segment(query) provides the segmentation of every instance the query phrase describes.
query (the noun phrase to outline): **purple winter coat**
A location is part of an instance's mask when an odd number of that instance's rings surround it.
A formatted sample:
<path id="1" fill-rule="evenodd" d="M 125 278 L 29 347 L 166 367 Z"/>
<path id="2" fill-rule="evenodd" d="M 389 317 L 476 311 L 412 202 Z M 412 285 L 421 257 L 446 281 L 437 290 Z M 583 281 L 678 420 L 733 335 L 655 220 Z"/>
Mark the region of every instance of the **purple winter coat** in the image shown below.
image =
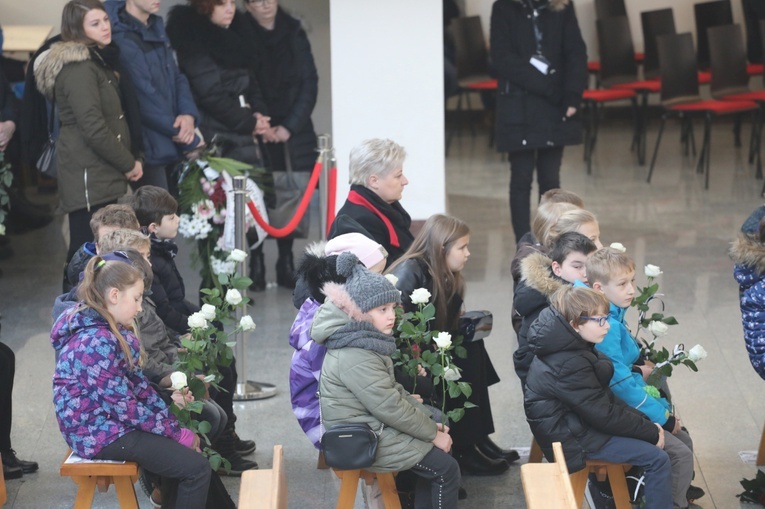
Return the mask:
<path id="1" fill-rule="evenodd" d="M 290 330 L 290 345 L 296 350 L 293 354 L 290 370 L 290 385 L 292 408 L 300 426 L 316 448 L 320 450 L 320 442 L 321 438 L 319 400 L 316 394 L 319 388 L 319 380 L 322 366 L 327 348 L 313 341 L 310 334 L 312 322 L 320 304 L 312 298 L 307 298 L 300 308 L 297 316 Z"/>
<path id="2" fill-rule="evenodd" d="M 164 402 L 151 386 L 140 368 L 130 371 L 126 358 L 106 320 L 94 310 L 76 306 L 58 316 L 51 332 L 52 345 L 57 350 L 58 358 L 53 379 L 53 399 L 60 429 L 67 443 L 76 454 L 84 458 L 92 458 L 105 447 L 130 432 L 137 430 L 164 436 L 180 442 L 182 429 Z M 134 365 L 138 365 L 140 344 L 135 335 L 120 326 L 120 331 L 131 347 Z"/>

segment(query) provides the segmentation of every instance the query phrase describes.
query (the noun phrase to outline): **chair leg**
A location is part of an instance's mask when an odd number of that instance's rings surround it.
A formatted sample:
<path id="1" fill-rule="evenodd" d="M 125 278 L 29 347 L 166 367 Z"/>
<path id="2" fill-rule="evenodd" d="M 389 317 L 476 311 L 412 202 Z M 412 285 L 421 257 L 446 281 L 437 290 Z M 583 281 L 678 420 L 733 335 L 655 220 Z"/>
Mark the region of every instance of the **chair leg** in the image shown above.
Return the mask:
<path id="1" fill-rule="evenodd" d="M 631 505 L 629 495 L 629 491 L 627 485 L 623 467 L 617 464 L 607 466 L 608 473 L 608 477 L 615 503 L 617 509 L 631 509 Z"/>
<path id="2" fill-rule="evenodd" d="M 706 146 L 705 165 L 705 190 L 709 189 L 710 168 L 711 148 L 711 124 L 712 120 L 711 113 L 707 113 L 705 120 L 705 132 L 704 141 Z"/>
<path id="3" fill-rule="evenodd" d="M 647 183 L 651 182 L 652 175 L 654 168 L 657 156 L 660 143 L 665 125 L 666 119 L 666 113 L 661 118 L 659 131 L 650 167 L 649 172 L 647 179 Z"/>
<path id="4" fill-rule="evenodd" d="M 351 470 L 349 471 L 343 471 L 341 479 L 342 479 L 341 486 L 336 509 L 353 509 L 358 489 L 358 483 L 360 476 L 360 470 Z"/>
<path id="5" fill-rule="evenodd" d="M 741 115 L 736 114 L 734 118 L 734 126 L 733 130 L 734 134 L 734 145 L 737 149 L 741 147 L 741 126 L 742 122 Z"/>
<path id="6" fill-rule="evenodd" d="M 120 509 L 139 509 L 138 501 L 137 500 L 135 490 L 133 485 L 128 477 L 115 477 L 114 482 L 115 490 L 119 501 Z"/>
<path id="7" fill-rule="evenodd" d="M 470 132 L 472 137 L 475 137 L 476 133 L 475 131 L 474 120 L 472 116 L 472 108 L 470 96 L 472 95 L 470 91 L 466 91 L 466 100 L 467 108 L 469 119 Z"/>
<path id="8" fill-rule="evenodd" d="M 529 458 L 528 463 L 541 463 L 543 459 L 543 452 L 541 448 L 535 439 L 532 439 L 532 443 L 530 449 Z"/>
<path id="9" fill-rule="evenodd" d="M 570 479 L 576 503 L 576 507 L 580 508 L 584 500 L 584 494 L 587 484 L 589 472 L 589 468 L 585 468 L 570 475 Z"/>
<path id="10" fill-rule="evenodd" d="M 74 509 L 89 509 L 91 508 L 95 492 L 96 484 L 96 477 L 86 476 L 82 477 L 73 478 L 78 487 L 74 505 Z"/>
<path id="11" fill-rule="evenodd" d="M 395 484 L 394 478 L 392 473 L 382 473 L 377 475 L 378 484 L 380 488 L 385 509 L 401 509 L 400 499 L 399 499 Z"/>
<path id="12" fill-rule="evenodd" d="M 759 447 L 756 463 L 757 466 L 765 466 L 765 428 L 764 426 Z"/>
<path id="13" fill-rule="evenodd" d="M 642 167 L 645 163 L 646 150 L 647 140 L 647 133 L 646 118 L 645 118 L 648 106 L 648 92 L 641 92 L 641 105 L 638 118 L 638 145 L 637 149 L 638 155 L 638 164 Z"/>

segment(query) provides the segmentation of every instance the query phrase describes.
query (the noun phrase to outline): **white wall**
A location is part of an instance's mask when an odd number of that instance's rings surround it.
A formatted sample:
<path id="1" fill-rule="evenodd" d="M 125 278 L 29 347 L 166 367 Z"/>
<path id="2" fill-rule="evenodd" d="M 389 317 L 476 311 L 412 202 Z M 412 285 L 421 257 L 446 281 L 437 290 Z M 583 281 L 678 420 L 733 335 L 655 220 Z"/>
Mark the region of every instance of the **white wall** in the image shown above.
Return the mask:
<path id="1" fill-rule="evenodd" d="M 389 138 L 404 146 L 409 153 L 403 170 L 411 182 L 404 193 L 402 204 L 414 219 L 424 219 L 434 213 L 445 211 L 442 6 L 442 0 L 330 0 L 330 11 L 332 59 L 332 100 L 334 141 L 338 159 L 339 178 L 338 205 L 342 205 L 348 188 L 348 155 L 351 148 L 365 138 L 376 137 Z"/>

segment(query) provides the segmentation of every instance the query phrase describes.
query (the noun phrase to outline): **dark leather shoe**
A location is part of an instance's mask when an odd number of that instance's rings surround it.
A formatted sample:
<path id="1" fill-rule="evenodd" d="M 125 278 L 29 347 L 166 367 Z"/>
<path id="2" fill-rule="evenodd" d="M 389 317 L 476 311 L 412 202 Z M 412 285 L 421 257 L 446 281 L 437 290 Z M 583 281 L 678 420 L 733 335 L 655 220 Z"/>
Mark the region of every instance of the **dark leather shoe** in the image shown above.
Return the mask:
<path id="1" fill-rule="evenodd" d="M 265 272 L 264 255 L 262 249 L 250 252 L 250 271 L 249 275 L 252 282 L 249 288 L 251 291 L 258 292 L 264 291 L 266 288 Z"/>
<path id="2" fill-rule="evenodd" d="M 293 259 L 292 252 L 289 255 L 279 258 L 276 265 L 277 279 L 277 285 L 290 289 L 294 289 L 296 279 Z"/>
<path id="3" fill-rule="evenodd" d="M 234 447 L 237 453 L 243 456 L 253 453 L 256 449 L 256 442 L 253 440 L 243 440 L 233 431 L 234 439 Z"/>
<path id="4" fill-rule="evenodd" d="M 504 460 L 490 459 L 483 455 L 476 447 L 472 447 L 466 452 L 457 457 L 458 462 L 461 468 L 465 473 L 478 476 L 486 476 L 499 475 L 505 472 L 509 469 L 509 464 Z"/>
<path id="5" fill-rule="evenodd" d="M 476 444 L 477 449 L 485 456 L 492 459 L 501 459 L 506 461 L 510 464 L 520 459 L 520 457 L 517 451 L 510 449 L 502 449 L 487 436 L 484 440 L 480 441 Z"/>
<path id="6" fill-rule="evenodd" d="M 18 459 L 14 450 L 12 449 L 7 451 L 2 451 L 2 463 L 4 467 L 16 468 L 20 468 L 24 474 L 32 473 L 37 471 L 39 467 L 37 463 L 32 461 L 26 461 Z"/>
<path id="7" fill-rule="evenodd" d="M 258 469 L 259 467 L 256 462 L 243 459 L 240 454 L 235 452 L 235 453 L 224 456 L 226 460 L 230 461 L 231 466 L 228 470 L 224 469 L 218 470 L 217 474 L 224 476 L 231 476 L 240 477 L 244 471 L 249 470 Z"/>
<path id="8" fill-rule="evenodd" d="M 468 498 L 468 494 L 466 490 L 462 487 L 460 487 L 458 491 L 458 500 L 463 500 Z"/>
<path id="9" fill-rule="evenodd" d="M 6 480 L 18 479 L 22 477 L 23 473 L 21 468 L 15 467 L 10 467 L 3 464 L 3 478 Z"/>

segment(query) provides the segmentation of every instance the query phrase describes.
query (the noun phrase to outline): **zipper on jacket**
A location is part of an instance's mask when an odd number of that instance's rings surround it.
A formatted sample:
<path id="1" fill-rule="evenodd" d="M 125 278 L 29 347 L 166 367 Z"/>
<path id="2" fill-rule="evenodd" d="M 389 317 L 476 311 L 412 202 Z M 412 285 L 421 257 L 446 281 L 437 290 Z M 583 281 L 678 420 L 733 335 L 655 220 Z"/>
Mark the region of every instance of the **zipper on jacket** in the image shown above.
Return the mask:
<path id="1" fill-rule="evenodd" d="M 84 170 L 84 182 L 85 190 L 86 208 L 89 213 L 91 209 L 91 207 L 89 200 L 88 181 L 88 171 L 86 167 Z"/>

